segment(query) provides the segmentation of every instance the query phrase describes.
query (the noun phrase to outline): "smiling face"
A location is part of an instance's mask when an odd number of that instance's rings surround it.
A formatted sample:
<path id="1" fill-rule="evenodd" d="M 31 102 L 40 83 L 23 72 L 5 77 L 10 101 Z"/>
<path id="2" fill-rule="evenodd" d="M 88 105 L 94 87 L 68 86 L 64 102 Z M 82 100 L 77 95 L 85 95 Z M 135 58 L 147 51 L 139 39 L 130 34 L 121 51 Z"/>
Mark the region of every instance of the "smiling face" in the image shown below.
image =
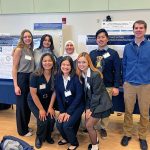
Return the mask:
<path id="1" fill-rule="evenodd" d="M 105 48 L 103 47 L 107 46 L 108 41 L 108 37 L 106 36 L 104 32 L 100 32 L 102 33 L 99 33 L 96 39 L 96 43 L 97 43 L 100 49 Z"/>
<path id="2" fill-rule="evenodd" d="M 67 54 L 72 54 L 74 51 L 74 45 L 70 42 L 69 41 L 66 45 L 65 49 Z"/>
<path id="3" fill-rule="evenodd" d="M 64 75 L 69 75 L 71 71 L 71 65 L 69 61 L 68 60 L 64 60 L 63 62 L 62 60 L 61 66 L 61 70 Z"/>
<path id="4" fill-rule="evenodd" d="M 53 62 L 50 56 L 46 55 L 48 56 L 43 57 L 42 64 L 43 69 L 44 67 L 44 70 L 51 70 L 53 66 Z"/>
<path id="5" fill-rule="evenodd" d="M 29 32 L 25 32 L 23 36 L 23 41 L 26 45 L 30 45 L 32 42 L 32 36 Z"/>
<path id="6" fill-rule="evenodd" d="M 51 44 L 50 39 L 48 36 L 46 36 L 43 42 L 43 47 L 45 48 L 49 48 Z"/>
<path id="7" fill-rule="evenodd" d="M 135 23 L 133 30 L 133 32 L 135 36 L 136 39 L 143 39 L 146 32 L 146 28 L 145 28 L 144 24 Z"/>
<path id="8" fill-rule="evenodd" d="M 77 62 L 78 67 L 81 71 L 86 72 L 88 68 L 89 67 L 88 62 L 84 56 L 83 56 L 79 58 Z"/>

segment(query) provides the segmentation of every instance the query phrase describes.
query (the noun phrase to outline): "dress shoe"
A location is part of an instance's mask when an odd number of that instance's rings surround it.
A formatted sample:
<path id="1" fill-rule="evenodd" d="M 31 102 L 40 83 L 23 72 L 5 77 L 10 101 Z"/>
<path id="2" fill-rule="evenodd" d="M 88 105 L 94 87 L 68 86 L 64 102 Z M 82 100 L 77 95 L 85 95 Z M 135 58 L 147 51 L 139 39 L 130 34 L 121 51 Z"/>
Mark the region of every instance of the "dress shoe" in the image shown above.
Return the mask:
<path id="1" fill-rule="evenodd" d="M 54 144 L 54 142 L 53 138 L 48 138 L 46 139 L 49 144 Z"/>
<path id="2" fill-rule="evenodd" d="M 67 150 L 76 150 L 79 145 L 79 144 L 75 146 L 71 145 L 69 146 Z"/>
<path id="3" fill-rule="evenodd" d="M 122 140 L 121 141 L 121 145 L 123 146 L 127 146 L 129 141 L 131 140 L 131 137 L 123 136 Z"/>
<path id="4" fill-rule="evenodd" d="M 34 134 L 32 132 L 29 132 L 23 136 L 27 137 L 32 136 Z"/>
<path id="5" fill-rule="evenodd" d="M 35 142 L 35 146 L 37 149 L 41 148 L 42 144 L 42 142 L 37 136 Z"/>
<path id="6" fill-rule="evenodd" d="M 143 139 L 139 139 L 140 145 L 141 150 L 148 150 L 148 148 L 147 141 Z"/>
<path id="7" fill-rule="evenodd" d="M 92 149 L 96 150 L 100 150 L 99 149 L 97 144 L 93 146 L 97 146 L 93 148 L 91 143 L 90 145 L 89 143 L 88 147 L 88 150 L 94 150 Z"/>
<path id="8" fill-rule="evenodd" d="M 90 148 L 92 148 L 92 144 L 89 144 L 88 146 L 88 150 Z M 99 140 L 98 139 L 97 144 L 99 144 Z"/>
<path id="9" fill-rule="evenodd" d="M 64 145 L 68 143 L 65 139 L 63 139 L 59 141 L 58 144 L 59 145 Z"/>

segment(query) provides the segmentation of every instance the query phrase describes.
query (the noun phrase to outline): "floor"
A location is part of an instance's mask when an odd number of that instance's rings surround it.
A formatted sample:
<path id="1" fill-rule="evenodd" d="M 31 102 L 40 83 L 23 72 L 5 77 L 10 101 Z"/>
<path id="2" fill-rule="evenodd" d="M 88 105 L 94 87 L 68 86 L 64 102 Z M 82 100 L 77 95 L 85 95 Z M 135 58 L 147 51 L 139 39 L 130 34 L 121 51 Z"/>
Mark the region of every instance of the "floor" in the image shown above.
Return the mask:
<path id="1" fill-rule="evenodd" d="M 108 128 L 108 135 L 107 139 L 103 140 L 99 137 L 100 144 L 99 145 L 99 149 L 102 150 L 140 150 L 137 133 L 138 127 L 139 115 L 134 115 L 134 122 L 133 137 L 128 146 L 126 147 L 124 147 L 120 145 L 120 141 L 122 137 L 123 133 L 122 127 L 123 123 L 123 119 L 124 117 L 123 115 L 119 116 L 115 113 L 110 117 L 110 122 Z M 11 109 L 5 110 L 1 110 L 0 113 L 0 141 L 4 135 L 11 135 L 19 138 L 29 143 L 29 144 L 34 146 L 35 137 L 36 127 L 36 122 L 34 117 L 32 115 L 31 120 L 29 127 L 30 126 L 34 131 L 34 135 L 30 137 L 22 137 L 18 135 L 16 131 L 15 112 L 15 108 L 13 109 L 9 108 Z M 55 139 L 55 144 L 53 144 L 51 145 L 45 142 L 42 147 L 41 150 L 50 150 L 48 149 L 57 150 L 67 150 L 68 146 L 67 145 L 61 146 L 60 147 L 57 143 L 60 138 L 61 140 L 61 138 L 56 128 L 55 129 L 53 135 L 54 141 Z M 78 150 L 87 150 L 87 147 L 90 142 L 89 137 L 87 133 L 83 133 L 81 129 L 80 129 L 78 133 L 78 138 L 80 145 L 78 148 Z M 149 130 L 147 140 L 150 148 L 150 128 Z"/>

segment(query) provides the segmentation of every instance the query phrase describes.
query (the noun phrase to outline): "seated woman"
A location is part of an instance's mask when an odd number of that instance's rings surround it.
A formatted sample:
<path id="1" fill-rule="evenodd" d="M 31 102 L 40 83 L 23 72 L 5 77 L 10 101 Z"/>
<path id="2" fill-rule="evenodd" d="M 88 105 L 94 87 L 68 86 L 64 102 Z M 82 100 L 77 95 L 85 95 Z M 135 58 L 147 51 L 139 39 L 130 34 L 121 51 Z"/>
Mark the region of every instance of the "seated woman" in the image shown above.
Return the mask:
<path id="1" fill-rule="evenodd" d="M 79 145 L 79 143 L 76 137 L 80 122 L 82 113 L 83 113 L 84 109 L 83 91 L 83 87 L 79 80 L 78 76 L 75 73 L 73 62 L 72 58 L 70 56 L 66 56 L 64 57 L 63 57 L 60 63 L 60 69 L 59 73 L 56 77 L 55 81 L 55 85 L 56 95 L 58 106 L 60 113 L 57 120 L 56 125 L 63 139 L 58 142 L 59 145 L 63 145 L 69 143 L 71 144 L 68 149 L 69 150 L 75 150 Z"/>
<path id="2" fill-rule="evenodd" d="M 42 144 L 43 141 L 47 140 L 48 143 L 52 144 L 55 142 L 54 141 L 51 137 L 51 133 L 52 133 L 55 121 L 54 116 L 54 110 L 52 107 L 54 103 L 55 98 L 54 85 L 54 81 L 55 65 L 55 61 L 51 53 L 46 53 L 42 55 L 40 62 L 40 68 L 32 74 L 31 73 L 30 82 L 30 93 L 28 96 L 28 103 L 29 107 L 36 118 L 37 120 L 37 130 L 36 134 L 35 147 L 37 148 L 41 148 Z"/>
<path id="3" fill-rule="evenodd" d="M 91 141 L 92 144 L 89 144 L 88 149 L 89 150 L 98 150 L 98 138 L 94 126 L 98 123 L 99 119 L 107 117 L 111 114 L 112 109 L 112 103 L 105 87 L 102 78 L 102 74 L 95 68 L 94 67 L 91 61 L 89 54 L 85 52 L 84 52 L 80 54 L 77 59 L 77 66 L 76 71 L 80 79 L 81 80 L 82 80 L 84 84 L 85 96 L 86 107 L 85 118 L 86 127 L 88 131 Z"/>

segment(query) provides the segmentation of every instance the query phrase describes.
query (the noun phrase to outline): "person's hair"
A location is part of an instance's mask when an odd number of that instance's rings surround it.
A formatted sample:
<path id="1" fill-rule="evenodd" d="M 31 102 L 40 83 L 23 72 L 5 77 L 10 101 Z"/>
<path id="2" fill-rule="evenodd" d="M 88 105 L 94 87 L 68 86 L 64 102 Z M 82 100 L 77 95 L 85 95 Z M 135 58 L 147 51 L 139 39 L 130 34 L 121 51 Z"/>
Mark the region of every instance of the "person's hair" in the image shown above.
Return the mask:
<path id="1" fill-rule="evenodd" d="M 145 29 L 147 29 L 147 23 L 143 20 L 139 20 L 135 21 L 133 25 L 133 30 L 135 26 L 135 24 L 143 24 Z"/>
<path id="2" fill-rule="evenodd" d="M 83 52 L 78 56 L 77 61 L 76 65 L 77 63 L 76 67 L 77 65 L 76 70 L 76 74 L 79 76 L 80 82 L 81 80 L 82 73 L 78 66 L 78 61 L 80 57 L 85 57 L 86 61 L 87 59 L 88 65 L 88 66 L 92 71 L 97 72 L 98 72 L 102 79 L 103 77 L 103 76 L 101 72 L 96 68 L 94 66 L 88 53 L 87 52 Z"/>
<path id="3" fill-rule="evenodd" d="M 109 37 L 108 32 L 104 29 L 99 29 L 96 33 L 95 37 L 96 35 L 96 40 L 97 38 L 100 33 L 104 33 L 107 38 L 109 39 Z"/>
<path id="4" fill-rule="evenodd" d="M 64 56 L 61 60 L 59 70 L 59 74 L 63 74 L 62 69 L 61 71 L 61 66 L 62 62 L 66 61 L 66 60 L 70 63 L 71 69 L 70 74 L 71 78 L 75 73 L 74 63 L 71 57 L 69 56 Z"/>
<path id="5" fill-rule="evenodd" d="M 24 29 L 21 33 L 19 41 L 17 45 L 17 46 L 14 50 L 14 52 L 16 48 L 21 48 L 26 48 L 26 44 L 24 42 L 24 35 L 27 31 L 31 36 L 32 41 L 30 45 L 30 49 L 33 50 L 33 45 L 34 47 L 33 40 L 33 36 L 30 30 L 26 29 Z"/>
<path id="6" fill-rule="evenodd" d="M 44 58 L 44 57 L 49 56 L 51 59 L 53 63 L 53 66 L 51 70 L 51 74 L 53 77 L 56 72 L 56 63 L 54 58 L 52 54 L 48 53 L 46 53 L 41 56 L 39 68 L 33 73 L 38 76 L 39 76 L 43 75 L 44 71 L 43 65 L 42 62 Z"/>
<path id="7" fill-rule="evenodd" d="M 43 47 L 43 43 L 46 37 L 49 37 L 50 43 L 51 43 L 49 48 L 51 49 L 49 50 L 54 50 L 54 45 L 52 36 L 48 34 L 45 34 L 41 37 L 39 49 L 41 49 Z"/>

